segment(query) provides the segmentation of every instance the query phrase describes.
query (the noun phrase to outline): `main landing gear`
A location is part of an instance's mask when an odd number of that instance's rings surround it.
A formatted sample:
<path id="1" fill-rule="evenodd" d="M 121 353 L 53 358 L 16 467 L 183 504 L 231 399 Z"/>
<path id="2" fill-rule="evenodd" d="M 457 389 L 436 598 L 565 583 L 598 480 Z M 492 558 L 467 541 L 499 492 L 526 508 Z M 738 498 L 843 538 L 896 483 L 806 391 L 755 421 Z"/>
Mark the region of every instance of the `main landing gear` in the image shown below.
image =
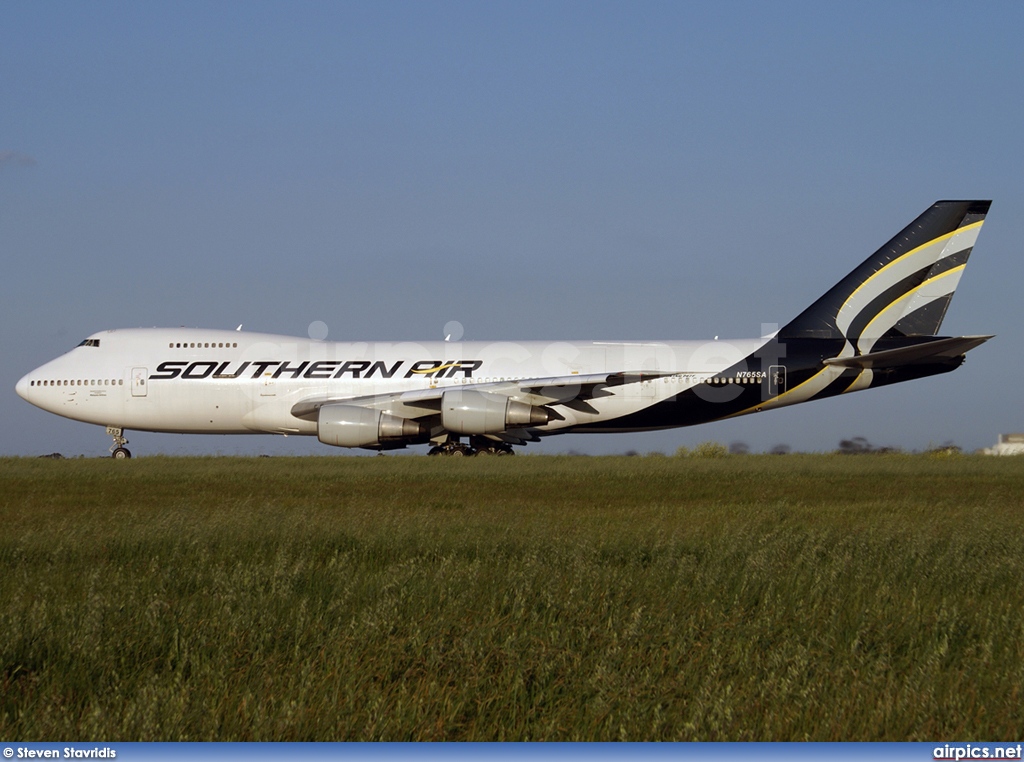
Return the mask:
<path id="1" fill-rule="evenodd" d="M 131 453 L 124 445 L 128 444 L 128 440 L 123 435 L 123 428 L 108 426 L 106 429 L 106 433 L 113 438 L 114 441 L 110 448 L 111 457 L 115 459 L 127 459 L 131 458 Z"/>
<path id="2" fill-rule="evenodd" d="M 465 444 L 460 442 L 448 442 L 432 447 L 428 452 L 428 456 L 440 456 L 463 457 L 476 455 L 476 451 L 472 448 Z"/>
<path id="3" fill-rule="evenodd" d="M 452 439 L 431 448 L 428 452 L 428 456 L 441 456 L 464 457 L 492 455 L 507 456 L 516 454 L 512 447 L 505 443 L 496 442 L 485 437 L 472 437 L 469 445 Z"/>

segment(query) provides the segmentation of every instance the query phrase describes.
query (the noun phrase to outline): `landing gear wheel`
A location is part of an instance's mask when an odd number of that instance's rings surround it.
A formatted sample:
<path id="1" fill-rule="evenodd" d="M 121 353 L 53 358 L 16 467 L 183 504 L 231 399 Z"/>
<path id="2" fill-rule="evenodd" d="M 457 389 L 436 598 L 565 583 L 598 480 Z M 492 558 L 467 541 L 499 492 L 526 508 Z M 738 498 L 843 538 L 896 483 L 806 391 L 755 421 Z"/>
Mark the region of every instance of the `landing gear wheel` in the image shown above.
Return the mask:
<path id="1" fill-rule="evenodd" d="M 511 445 L 484 437 L 473 437 L 470 441 L 471 446 L 475 449 L 477 455 L 484 455 L 489 456 L 493 455 L 498 456 L 512 455 L 514 452 Z"/>
<path id="2" fill-rule="evenodd" d="M 115 459 L 127 459 L 131 458 L 131 452 L 124 447 L 129 442 L 123 435 L 123 429 L 119 427 L 107 426 L 106 433 L 114 439 L 113 443 L 110 449 L 111 456 Z"/>
<path id="3" fill-rule="evenodd" d="M 448 441 L 443 444 L 432 447 L 428 452 L 428 456 L 436 456 L 440 455 L 452 457 L 465 457 L 477 455 L 477 451 L 473 448 L 463 443 L 456 441 Z"/>

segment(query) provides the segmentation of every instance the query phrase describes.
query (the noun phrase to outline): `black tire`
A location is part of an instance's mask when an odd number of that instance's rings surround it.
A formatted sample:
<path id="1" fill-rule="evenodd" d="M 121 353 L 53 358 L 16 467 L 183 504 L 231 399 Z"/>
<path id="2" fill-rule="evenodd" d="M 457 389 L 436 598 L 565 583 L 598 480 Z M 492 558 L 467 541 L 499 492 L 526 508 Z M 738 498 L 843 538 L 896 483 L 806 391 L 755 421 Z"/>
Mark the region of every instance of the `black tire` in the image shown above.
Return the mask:
<path id="1" fill-rule="evenodd" d="M 111 457 L 115 459 L 129 459 L 132 457 L 130 451 L 123 447 L 119 447 L 112 451 Z"/>

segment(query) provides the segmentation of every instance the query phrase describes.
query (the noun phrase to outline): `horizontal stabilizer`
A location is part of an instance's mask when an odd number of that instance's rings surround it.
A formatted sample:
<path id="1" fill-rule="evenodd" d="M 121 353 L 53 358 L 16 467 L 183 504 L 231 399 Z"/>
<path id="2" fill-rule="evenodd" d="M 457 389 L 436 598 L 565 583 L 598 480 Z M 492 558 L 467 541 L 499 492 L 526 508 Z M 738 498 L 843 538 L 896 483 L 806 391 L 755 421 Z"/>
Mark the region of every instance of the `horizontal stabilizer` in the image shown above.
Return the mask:
<path id="1" fill-rule="evenodd" d="M 988 335 L 985 336 L 973 336 L 942 338 L 895 349 L 887 350 L 851 357 L 835 357 L 824 360 L 825 365 L 867 369 L 894 367 L 959 356 L 976 347 L 993 337 Z"/>

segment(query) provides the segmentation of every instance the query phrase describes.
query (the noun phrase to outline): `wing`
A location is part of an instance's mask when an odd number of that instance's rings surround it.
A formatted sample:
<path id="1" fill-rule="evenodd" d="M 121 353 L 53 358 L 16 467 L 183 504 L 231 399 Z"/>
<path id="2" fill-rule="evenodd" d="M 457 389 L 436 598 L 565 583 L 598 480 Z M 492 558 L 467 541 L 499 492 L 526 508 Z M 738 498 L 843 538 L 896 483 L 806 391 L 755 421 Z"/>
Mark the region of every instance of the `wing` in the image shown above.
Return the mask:
<path id="1" fill-rule="evenodd" d="M 419 422 L 423 430 L 430 430 L 432 436 L 454 426 L 454 433 L 479 433 L 498 440 L 519 444 L 539 438 L 533 429 L 550 421 L 564 419 L 555 408 L 560 405 L 584 412 L 598 413 L 588 401 L 612 394 L 611 388 L 665 376 L 671 374 L 655 371 L 625 371 L 599 374 L 582 374 L 451 386 L 364 396 L 317 396 L 304 399 L 291 408 L 291 415 L 305 420 L 320 421 L 322 409 L 339 406 L 377 411 L 389 417 Z M 456 406 L 475 421 L 461 430 L 454 423 Z M 501 416 L 506 416 L 498 423 L 491 423 Z"/>
<path id="2" fill-rule="evenodd" d="M 609 388 L 666 376 L 671 374 L 657 371 L 635 371 L 525 379 L 512 381 L 471 384 L 364 396 L 320 396 L 307 398 L 295 404 L 290 411 L 294 417 L 315 421 L 321 407 L 333 404 L 356 405 L 407 417 L 417 417 L 439 411 L 443 393 L 454 389 L 479 391 L 502 396 L 536 406 L 570 405 L 609 395 Z"/>

